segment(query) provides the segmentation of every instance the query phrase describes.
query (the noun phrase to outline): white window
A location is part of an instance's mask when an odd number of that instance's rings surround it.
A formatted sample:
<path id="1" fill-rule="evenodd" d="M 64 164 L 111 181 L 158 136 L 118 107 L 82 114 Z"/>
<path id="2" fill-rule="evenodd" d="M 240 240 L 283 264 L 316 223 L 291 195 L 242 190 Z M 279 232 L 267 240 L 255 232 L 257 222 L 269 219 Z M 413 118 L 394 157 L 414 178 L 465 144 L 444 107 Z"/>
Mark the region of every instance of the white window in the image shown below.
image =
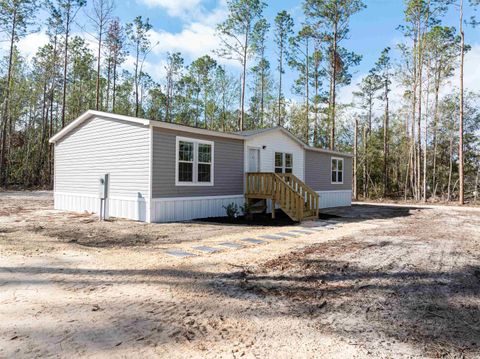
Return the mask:
<path id="1" fill-rule="evenodd" d="M 344 167 L 342 158 L 336 158 L 332 157 L 331 160 L 331 178 L 332 184 L 343 184 L 343 171 Z"/>
<path id="2" fill-rule="evenodd" d="M 289 153 L 275 152 L 275 173 L 292 173 L 293 171 L 293 155 Z"/>
<path id="3" fill-rule="evenodd" d="M 176 137 L 176 186 L 213 186 L 214 182 L 213 173 L 214 163 L 214 142 L 181 137 Z"/>

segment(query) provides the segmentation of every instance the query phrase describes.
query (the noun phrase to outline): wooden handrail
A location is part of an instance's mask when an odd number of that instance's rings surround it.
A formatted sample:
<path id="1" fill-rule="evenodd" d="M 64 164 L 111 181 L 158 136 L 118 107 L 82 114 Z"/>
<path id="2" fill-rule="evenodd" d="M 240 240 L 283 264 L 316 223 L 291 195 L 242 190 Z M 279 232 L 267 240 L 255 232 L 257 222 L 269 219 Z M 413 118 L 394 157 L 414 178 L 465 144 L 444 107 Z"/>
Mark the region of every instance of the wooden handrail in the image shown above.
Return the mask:
<path id="1" fill-rule="evenodd" d="M 304 198 L 305 202 L 306 210 L 309 211 L 313 211 L 318 217 L 319 207 L 319 195 L 310 187 L 297 177 L 290 173 L 283 173 L 278 175 L 283 178 L 284 178 L 287 183 Z"/>
<path id="2" fill-rule="evenodd" d="M 279 174 L 271 172 L 253 172 L 246 174 L 246 197 L 251 198 L 272 199 L 272 204 L 274 208 L 276 203 L 293 219 L 301 222 L 305 215 L 309 217 L 318 216 L 319 200 L 319 195 L 302 181 L 292 174 Z M 275 215 L 273 210 L 272 215 Z"/>

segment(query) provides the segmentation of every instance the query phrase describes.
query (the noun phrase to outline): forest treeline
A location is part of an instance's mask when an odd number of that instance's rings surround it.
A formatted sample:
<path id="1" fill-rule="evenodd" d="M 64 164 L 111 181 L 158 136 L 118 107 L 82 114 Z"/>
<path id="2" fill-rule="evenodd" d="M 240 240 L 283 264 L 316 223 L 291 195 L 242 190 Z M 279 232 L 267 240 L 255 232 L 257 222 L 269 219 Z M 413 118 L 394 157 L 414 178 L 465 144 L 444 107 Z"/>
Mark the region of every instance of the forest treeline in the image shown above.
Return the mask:
<path id="1" fill-rule="evenodd" d="M 338 103 L 338 93 L 342 87 L 351 84 L 353 72 L 363 57 L 346 47 L 352 17 L 367 8 L 362 0 L 303 0 L 304 21 L 297 23 L 288 11 L 280 11 L 270 23 L 264 16 L 267 4 L 259 0 L 228 0 L 228 16 L 215 28 L 220 44 L 218 49 L 187 64 L 180 52 L 167 52 L 163 79 L 156 82 L 145 69 L 148 57 L 158 44 L 152 39 L 152 26 L 149 19 L 138 16 L 125 23 L 116 17 L 114 0 L 1 0 L 0 5 L 0 29 L 2 33 L 0 93 L 2 98 L 0 125 L 0 184 L 4 187 L 52 187 L 53 150 L 47 139 L 86 110 L 93 109 L 223 131 L 233 131 L 271 126 L 283 126 L 312 146 L 354 152 L 354 196 L 369 198 L 389 197 L 422 200 L 476 200 L 479 187 L 480 163 L 480 128 L 479 95 L 463 88 L 465 53 L 471 49 L 465 42 L 465 31 L 474 31 L 475 18 L 464 18 L 466 9 L 475 9 L 480 0 L 406 0 L 404 8 L 404 22 L 397 27 L 403 38 L 395 49 L 385 48 L 372 68 L 356 87 L 353 103 Z M 48 43 L 39 47 L 32 59 L 25 58 L 19 46 L 21 40 L 35 31 L 46 31 Z M 446 15 L 451 10 L 458 15 L 456 24 L 446 23 Z M 286 87 L 284 78 L 287 72 L 295 78 L 293 85 Z M 223 59 L 236 62 L 239 66 L 225 66 Z"/>

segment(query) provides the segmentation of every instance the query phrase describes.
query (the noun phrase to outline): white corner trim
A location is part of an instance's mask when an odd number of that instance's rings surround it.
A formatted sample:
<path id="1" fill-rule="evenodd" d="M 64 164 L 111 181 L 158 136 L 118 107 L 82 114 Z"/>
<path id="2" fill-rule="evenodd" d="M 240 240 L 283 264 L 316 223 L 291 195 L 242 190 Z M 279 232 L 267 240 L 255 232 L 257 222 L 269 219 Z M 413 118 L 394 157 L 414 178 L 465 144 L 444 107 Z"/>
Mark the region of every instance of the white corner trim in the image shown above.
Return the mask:
<path id="1" fill-rule="evenodd" d="M 148 179 L 149 183 L 148 204 L 146 212 L 146 220 L 149 224 L 151 222 L 152 214 L 151 216 L 152 210 L 152 206 L 151 202 L 153 195 L 153 127 L 149 125 L 149 170 Z"/>
<path id="2" fill-rule="evenodd" d="M 180 136 L 176 136 L 175 155 L 175 186 L 205 186 L 209 187 L 214 186 L 214 178 L 215 146 L 214 142 L 206 140 L 195 138 L 184 137 Z M 180 182 L 178 174 L 179 170 L 179 141 L 190 142 L 194 144 L 193 154 L 193 158 L 192 173 L 193 182 Z M 211 152 L 210 175 L 210 182 L 198 182 L 198 144 L 207 144 L 211 146 Z"/>

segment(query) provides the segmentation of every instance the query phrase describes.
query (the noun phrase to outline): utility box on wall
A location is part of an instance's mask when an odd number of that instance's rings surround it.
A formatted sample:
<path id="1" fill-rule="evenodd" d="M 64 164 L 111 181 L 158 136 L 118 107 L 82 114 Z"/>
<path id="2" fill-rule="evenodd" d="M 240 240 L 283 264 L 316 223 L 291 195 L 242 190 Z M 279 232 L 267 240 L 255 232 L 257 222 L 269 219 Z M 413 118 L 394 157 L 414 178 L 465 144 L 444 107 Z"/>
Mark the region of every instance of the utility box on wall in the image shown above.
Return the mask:
<path id="1" fill-rule="evenodd" d="M 105 174 L 99 178 L 99 194 L 100 204 L 99 219 L 102 220 L 108 218 L 108 194 L 109 178 L 109 174 Z"/>
<path id="2" fill-rule="evenodd" d="M 105 174 L 99 178 L 99 198 L 102 199 L 106 199 L 108 196 L 108 190 L 109 174 Z"/>

